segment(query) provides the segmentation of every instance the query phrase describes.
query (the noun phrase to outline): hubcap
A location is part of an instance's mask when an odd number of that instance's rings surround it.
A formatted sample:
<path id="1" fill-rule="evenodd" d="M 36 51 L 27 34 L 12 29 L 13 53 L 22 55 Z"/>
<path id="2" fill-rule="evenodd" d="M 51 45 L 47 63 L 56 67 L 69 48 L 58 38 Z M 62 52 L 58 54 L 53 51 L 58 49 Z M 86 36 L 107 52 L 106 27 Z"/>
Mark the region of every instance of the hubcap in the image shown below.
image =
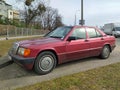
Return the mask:
<path id="1" fill-rule="evenodd" d="M 54 64 L 54 62 L 52 61 L 54 61 L 52 56 L 48 55 L 44 56 L 43 56 L 40 61 L 39 64 L 39 68 L 43 71 L 47 71 L 51 70 Z"/>
<path id="2" fill-rule="evenodd" d="M 108 48 L 104 48 L 103 53 L 105 57 L 108 57 L 109 55 L 109 49 Z"/>

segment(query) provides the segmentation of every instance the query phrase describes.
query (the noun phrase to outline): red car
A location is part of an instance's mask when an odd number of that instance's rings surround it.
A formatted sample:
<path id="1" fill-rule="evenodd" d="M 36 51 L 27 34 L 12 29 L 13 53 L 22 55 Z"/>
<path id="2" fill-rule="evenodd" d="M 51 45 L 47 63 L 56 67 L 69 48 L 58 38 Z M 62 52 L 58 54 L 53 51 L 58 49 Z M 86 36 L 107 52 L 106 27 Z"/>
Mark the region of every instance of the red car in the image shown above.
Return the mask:
<path id="1" fill-rule="evenodd" d="M 43 38 L 31 40 L 28 40 L 14 43 L 13 47 L 12 48 L 9 52 L 9 54 L 14 62 L 15 62 L 21 65 L 30 70 L 30 69 L 34 69 L 38 74 L 46 74 L 50 72 L 54 69 L 57 64 L 61 64 L 62 63 L 80 59 L 89 57 L 94 56 L 98 56 L 104 59 L 108 58 L 110 54 L 115 47 L 115 39 L 113 36 L 109 36 L 102 32 L 102 31 L 95 27 L 83 26 L 66 26 L 62 27 L 59 27 L 56 29 L 50 32 Z"/>

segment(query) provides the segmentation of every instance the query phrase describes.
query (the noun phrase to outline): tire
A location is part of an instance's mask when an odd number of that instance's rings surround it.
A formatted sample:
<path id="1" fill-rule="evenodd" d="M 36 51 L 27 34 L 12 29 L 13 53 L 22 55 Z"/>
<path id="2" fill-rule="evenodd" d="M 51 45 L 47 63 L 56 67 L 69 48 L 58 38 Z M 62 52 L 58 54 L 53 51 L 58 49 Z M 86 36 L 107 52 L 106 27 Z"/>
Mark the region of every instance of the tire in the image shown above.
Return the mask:
<path id="1" fill-rule="evenodd" d="M 56 57 L 53 53 L 49 51 L 45 51 L 45 52 L 40 53 L 37 58 L 34 64 L 34 69 L 37 74 L 43 75 L 47 74 L 53 70 L 55 68 L 56 64 Z"/>
<path id="2" fill-rule="evenodd" d="M 108 45 L 105 45 L 102 50 L 101 55 L 100 53 L 100 58 L 105 59 L 107 59 L 110 55 L 110 49 Z"/>

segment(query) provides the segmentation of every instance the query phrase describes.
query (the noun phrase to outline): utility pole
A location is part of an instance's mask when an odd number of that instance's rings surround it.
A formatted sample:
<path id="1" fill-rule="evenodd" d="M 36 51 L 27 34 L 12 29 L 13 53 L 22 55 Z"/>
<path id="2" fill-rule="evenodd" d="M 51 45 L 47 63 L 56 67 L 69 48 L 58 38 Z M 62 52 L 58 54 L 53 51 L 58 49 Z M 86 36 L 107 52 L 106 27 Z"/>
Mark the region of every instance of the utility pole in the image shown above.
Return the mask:
<path id="1" fill-rule="evenodd" d="M 76 25 L 76 12 L 75 15 L 75 20 L 74 25 Z"/>
<path id="2" fill-rule="evenodd" d="M 76 10 L 75 15 L 74 25 L 78 24 L 76 23 L 77 21 L 77 15 L 78 11 L 81 12 L 79 11 L 81 10 Z"/>
<path id="3" fill-rule="evenodd" d="M 83 0 L 81 0 L 81 20 L 79 22 L 80 25 L 84 25 L 85 23 L 85 21 L 83 17 L 83 12 L 84 14 L 83 9 Z"/>

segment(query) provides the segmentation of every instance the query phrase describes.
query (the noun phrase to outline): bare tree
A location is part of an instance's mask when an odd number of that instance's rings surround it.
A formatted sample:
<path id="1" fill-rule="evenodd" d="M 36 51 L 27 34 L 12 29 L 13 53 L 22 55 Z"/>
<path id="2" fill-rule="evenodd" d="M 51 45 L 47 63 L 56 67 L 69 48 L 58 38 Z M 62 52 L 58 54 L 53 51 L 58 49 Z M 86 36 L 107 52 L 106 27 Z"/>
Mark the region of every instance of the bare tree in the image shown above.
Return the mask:
<path id="1" fill-rule="evenodd" d="M 24 17 L 26 25 L 27 28 L 28 26 L 31 22 L 31 21 L 37 17 L 39 15 L 40 15 L 46 11 L 46 7 L 44 3 L 45 2 L 39 1 L 39 2 L 35 0 L 27 0 L 25 1 L 24 10 Z"/>
<path id="2" fill-rule="evenodd" d="M 62 17 L 61 16 L 58 12 L 58 10 L 53 8 L 46 5 L 46 2 L 45 2 L 41 0 L 25 0 L 24 5 L 24 11 L 21 12 L 22 18 L 23 16 L 26 24 L 26 26 L 27 28 L 29 24 L 31 25 L 30 23 L 32 22 L 33 24 L 33 22 L 38 26 L 44 29 L 51 30 L 59 26 L 62 26 L 63 25 L 62 21 Z"/>
<path id="3" fill-rule="evenodd" d="M 48 7 L 47 6 L 46 11 L 43 15 L 42 13 L 40 20 L 43 27 L 45 29 L 51 30 L 59 26 L 62 26 L 63 25 L 61 16 L 58 14 L 58 10 L 50 7 Z"/>
<path id="4" fill-rule="evenodd" d="M 60 26 L 64 26 L 63 21 L 62 23 L 62 18 L 59 14 L 57 17 L 56 15 L 56 19 L 54 24 L 54 28 L 56 28 Z"/>

